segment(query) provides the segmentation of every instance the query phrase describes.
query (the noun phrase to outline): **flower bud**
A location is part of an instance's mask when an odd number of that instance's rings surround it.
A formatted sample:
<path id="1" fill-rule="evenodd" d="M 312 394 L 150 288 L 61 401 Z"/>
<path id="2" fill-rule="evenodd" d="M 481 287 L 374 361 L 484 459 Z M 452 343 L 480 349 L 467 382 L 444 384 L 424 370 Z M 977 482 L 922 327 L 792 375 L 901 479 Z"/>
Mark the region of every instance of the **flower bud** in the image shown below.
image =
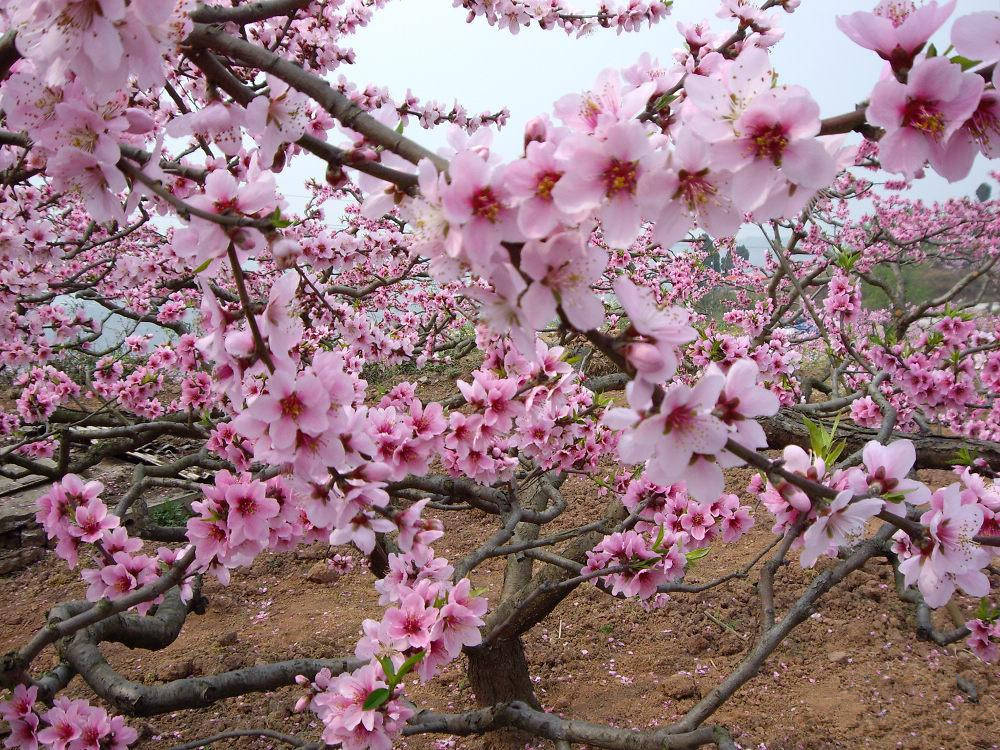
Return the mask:
<path id="1" fill-rule="evenodd" d="M 548 123 L 546 117 L 535 117 L 528 122 L 525 127 L 524 138 L 524 145 L 526 150 L 528 144 L 533 141 L 543 142 L 547 140 L 548 136 Z"/>

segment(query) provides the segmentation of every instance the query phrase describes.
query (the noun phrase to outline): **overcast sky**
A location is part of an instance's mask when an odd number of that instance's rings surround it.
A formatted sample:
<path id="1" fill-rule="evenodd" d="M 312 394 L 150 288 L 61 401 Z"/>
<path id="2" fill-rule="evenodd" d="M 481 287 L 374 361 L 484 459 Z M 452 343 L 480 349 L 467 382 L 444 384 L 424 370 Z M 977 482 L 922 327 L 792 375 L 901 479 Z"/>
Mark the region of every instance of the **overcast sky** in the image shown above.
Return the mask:
<path id="1" fill-rule="evenodd" d="M 424 101 L 460 102 L 472 113 L 510 108 L 511 121 L 497 136 L 496 145 L 507 159 L 518 156 L 524 123 L 541 112 L 551 112 L 552 103 L 564 94 L 588 89 L 603 68 L 626 68 L 646 51 L 668 64 L 672 51 L 683 45 L 676 21 L 691 23 L 709 17 L 720 31 L 734 28 L 714 16 L 718 3 L 713 0 L 676 0 L 672 15 L 651 29 L 619 35 L 603 28 L 580 40 L 559 31 L 523 28 L 517 36 L 490 26 L 481 18 L 468 25 L 465 11 L 451 6 L 451 0 L 397 0 L 376 13 L 371 25 L 360 30 L 352 40 L 358 62 L 338 70 L 361 88 L 370 83 L 387 87 L 398 100 L 409 88 Z M 875 0 L 805 0 L 794 14 L 776 11 L 787 36 L 773 50 L 773 60 L 784 82 L 806 86 L 818 100 L 824 117 L 847 112 L 868 96 L 882 69 L 882 61 L 873 53 L 856 46 L 834 26 L 835 15 L 874 8 Z M 934 175 L 917 182 L 913 194 L 931 200 L 970 194 L 988 178 L 989 163 L 980 157 L 968 179 L 952 185 Z M 443 134 L 424 131 L 412 120 L 406 134 L 433 148 L 443 143 Z M 996 8 L 999 0 L 959 0 L 953 19 L 965 13 Z M 949 23 L 936 37 L 939 49 L 947 48 Z M 597 6 L 597 0 L 575 0 L 574 7 L 585 9 Z M 302 191 L 285 183 L 290 196 Z"/>

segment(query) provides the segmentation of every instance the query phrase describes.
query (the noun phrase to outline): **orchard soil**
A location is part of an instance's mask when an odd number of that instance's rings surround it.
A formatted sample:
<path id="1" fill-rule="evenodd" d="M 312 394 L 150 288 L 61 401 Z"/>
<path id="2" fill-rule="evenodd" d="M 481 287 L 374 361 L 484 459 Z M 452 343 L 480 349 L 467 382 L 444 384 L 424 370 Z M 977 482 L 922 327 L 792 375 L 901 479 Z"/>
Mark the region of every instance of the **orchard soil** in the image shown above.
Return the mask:
<path id="1" fill-rule="evenodd" d="M 945 648 L 916 639 L 913 607 L 897 598 L 886 562 L 873 560 L 820 602 L 817 612 L 783 642 L 757 675 L 711 719 L 730 728 L 740 746 L 757 750 L 807 750 L 823 748 L 903 748 L 910 750 L 1000 747 L 1000 667 L 981 664 L 961 642 Z M 589 584 L 577 589 L 544 623 L 526 634 L 525 647 L 536 692 L 545 709 L 570 717 L 640 729 L 668 723 L 680 716 L 734 668 L 750 647 L 759 627 L 756 569 L 745 579 L 736 579 L 704 595 L 678 594 L 664 608 L 647 614 L 636 602 L 615 600 Z M 207 612 L 190 616 L 178 641 L 158 653 L 105 644 L 104 653 L 117 669 L 134 680 L 163 681 L 299 657 L 336 657 L 352 653 L 362 619 L 380 616 L 371 575 L 360 558 L 354 571 L 330 583 L 311 582 L 306 574 L 332 549 L 316 547 L 260 557 L 249 570 L 235 572 L 230 587 L 206 581 Z M 207 708 L 131 721 L 143 733 L 137 749 L 156 750 L 229 729 L 266 727 L 314 739 L 320 730 L 313 714 L 291 711 L 302 690 L 293 687 L 221 702 Z M 0 578 L 0 654 L 20 645 L 43 623 L 45 611 L 58 602 L 83 596 L 84 584 L 50 551 L 44 560 L 19 573 Z M 768 513 L 758 508 L 755 527 L 735 545 L 718 544 L 689 572 L 689 580 L 708 580 L 743 566 L 772 540 Z M 462 657 L 428 686 L 414 685 L 407 692 L 422 707 L 455 712 L 475 707 Z M 439 553 L 454 560 L 483 541 L 494 525 L 492 518 L 477 512 L 444 516 L 447 535 L 435 545 Z M 565 528 L 591 520 L 608 503 L 584 479 L 572 476 L 563 487 L 570 507 L 557 524 Z M 781 568 L 775 585 L 779 613 L 820 569 L 805 572 L 794 562 Z M 489 747 L 484 738 L 421 737 L 397 742 L 397 747 L 418 750 Z M 502 586 L 503 562 L 496 560 L 476 570 L 472 582 L 494 600 Z M 240 749 L 277 747 L 272 740 L 238 740 L 213 746 Z M 729 471 L 728 490 L 743 495 L 750 471 Z M 93 697 L 78 677 L 65 692 L 72 697 Z M 978 705 L 956 683 L 960 675 L 977 688 Z M 922 477 L 936 487 L 953 480 L 946 471 Z M 55 662 L 51 647 L 37 662 L 39 669 Z M 437 387 L 420 387 L 420 396 L 440 398 Z M 934 615 L 941 627 L 952 626 L 946 612 Z M 976 602 L 960 599 L 961 611 L 971 612 Z"/>

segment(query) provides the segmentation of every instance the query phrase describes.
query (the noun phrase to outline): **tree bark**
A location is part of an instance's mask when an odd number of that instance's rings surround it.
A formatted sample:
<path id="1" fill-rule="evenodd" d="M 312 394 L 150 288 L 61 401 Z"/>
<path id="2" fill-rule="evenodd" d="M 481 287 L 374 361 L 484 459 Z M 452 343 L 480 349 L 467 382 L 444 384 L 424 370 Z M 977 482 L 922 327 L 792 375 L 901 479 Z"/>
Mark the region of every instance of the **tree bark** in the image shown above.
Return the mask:
<path id="1" fill-rule="evenodd" d="M 534 692 L 521 637 L 495 641 L 485 648 L 468 650 L 468 678 L 478 705 L 484 707 L 516 701 L 521 701 L 540 711 L 541 706 Z M 495 732 L 486 739 L 486 746 L 498 750 L 511 750 L 522 747 L 533 738 L 522 731 L 508 728 Z"/>
<path id="2" fill-rule="evenodd" d="M 488 706 L 518 700 L 540 709 L 540 705 L 534 693 L 522 641 L 519 637 L 495 641 L 485 648 L 468 650 L 469 663 L 468 676 L 479 706 Z"/>

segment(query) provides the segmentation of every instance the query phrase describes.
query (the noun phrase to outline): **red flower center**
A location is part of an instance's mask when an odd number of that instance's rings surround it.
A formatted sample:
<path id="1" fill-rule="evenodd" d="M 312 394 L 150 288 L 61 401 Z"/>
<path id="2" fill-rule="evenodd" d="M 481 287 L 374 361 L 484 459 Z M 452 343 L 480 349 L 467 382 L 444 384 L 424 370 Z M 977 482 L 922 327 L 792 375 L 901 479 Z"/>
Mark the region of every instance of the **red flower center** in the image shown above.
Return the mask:
<path id="1" fill-rule="evenodd" d="M 637 161 L 623 161 L 613 158 L 604 173 L 607 197 L 614 197 L 621 193 L 634 194 L 637 183 Z"/>
<path id="2" fill-rule="evenodd" d="M 485 219 L 491 223 L 495 222 L 502 207 L 490 187 L 484 187 L 473 194 L 471 201 L 473 214 Z"/>
<path id="3" fill-rule="evenodd" d="M 783 127 L 776 124 L 757 129 L 752 135 L 752 151 L 756 158 L 770 161 L 780 167 L 783 154 L 788 145 L 788 139 Z"/>
<path id="4" fill-rule="evenodd" d="M 668 433 L 673 430 L 683 430 L 691 426 L 695 416 L 694 412 L 688 405 L 682 405 L 677 407 L 668 414 L 665 421 L 665 428 L 664 432 Z"/>
<path id="5" fill-rule="evenodd" d="M 903 126 L 918 130 L 936 139 L 940 139 L 945 127 L 944 118 L 938 109 L 935 103 L 924 99 L 909 99 L 903 111 Z"/>
<path id="6" fill-rule="evenodd" d="M 283 416 L 287 418 L 296 419 L 301 415 L 305 408 L 303 402 L 296 393 L 292 393 L 280 400 L 279 405 Z"/>
<path id="7" fill-rule="evenodd" d="M 422 629 L 422 624 L 419 618 L 412 614 L 408 614 L 403 623 L 403 630 L 408 635 L 415 635 L 420 633 Z"/>
<path id="8" fill-rule="evenodd" d="M 674 197 L 678 199 L 683 199 L 690 210 L 694 210 L 699 207 L 704 205 L 718 192 L 715 186 L 705 179 L 708 169 L 693 173 L 681 169 L 678 174 L 679 185 Z"/>
<path id="9" fill-rule="evenodd" d="M 256 501 L 251 495 L 242 495 L 237 502 L 237 510 L 240 515 L 245 516 L 252 516 L 256 511 Z"/>
<path id="10" fill-rule="evenodd" d="M 213 204 L 216 213 L 223 214 L 233 212 L 237 209 L 238 201 L 234 196 L 230 198 L 216 201 Z"/>
<path id="11" fill-rule="evenodd" d="M 535 192 L 536 196 L 544 200 L 551 200 L 552 189 L 561 177 L 561 173 L 549 171 L 542 174 L 539 178 L 537 183 Z"/>

